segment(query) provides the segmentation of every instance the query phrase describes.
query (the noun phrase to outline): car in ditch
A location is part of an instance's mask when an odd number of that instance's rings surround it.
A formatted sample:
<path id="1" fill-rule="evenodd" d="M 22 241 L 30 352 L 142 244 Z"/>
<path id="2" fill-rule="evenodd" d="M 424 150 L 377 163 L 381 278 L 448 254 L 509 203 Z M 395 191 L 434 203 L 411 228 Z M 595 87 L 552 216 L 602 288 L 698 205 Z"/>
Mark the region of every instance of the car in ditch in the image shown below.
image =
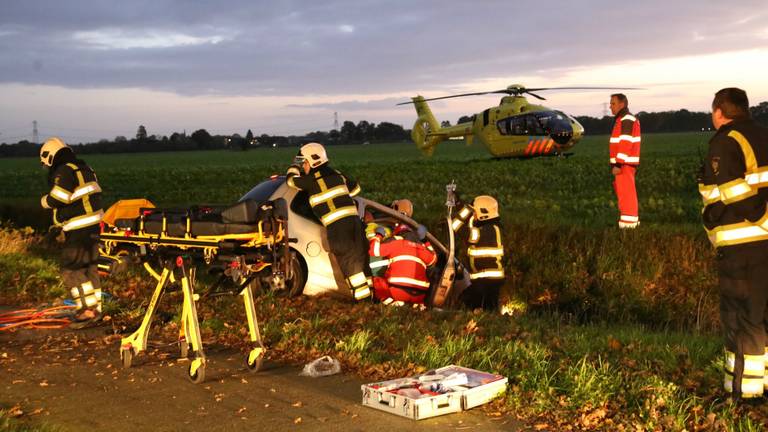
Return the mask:
<path id="1" fill-rule="evenodd" d="M 351 297 L 351 293 L 329 250 L 325 229 L 311 209 L 307 193 L 287 186 L 285 176 L 273 176 L 254 187 L 239 199 L 240 201 L 251 200 L 258 202 L 285 200 L 288 224 L 287 229 L 292 252 L 286 278 L 285 288 L 290 295 L 303 295 L 314 296 L 324 294 L 338 296 Z M 384 205 L 360 196 L 354 197 L 361 219 L 367 214 L 375 223 L 390 224 L 399 223 L 408 225 L 415 231 L 420 224 L 415 220 Z M 427 230 L 425 240 L 430 242 L 438 256 L 437 264 L 428 270 L 432 290 L 438 284 L 449 253 L 445 245 Z M 459 292 L 469 285 L 469 276 L 463 266 L 456 260 L 457 268 L 462 269 L 455 278 L 453 290 Z"/>

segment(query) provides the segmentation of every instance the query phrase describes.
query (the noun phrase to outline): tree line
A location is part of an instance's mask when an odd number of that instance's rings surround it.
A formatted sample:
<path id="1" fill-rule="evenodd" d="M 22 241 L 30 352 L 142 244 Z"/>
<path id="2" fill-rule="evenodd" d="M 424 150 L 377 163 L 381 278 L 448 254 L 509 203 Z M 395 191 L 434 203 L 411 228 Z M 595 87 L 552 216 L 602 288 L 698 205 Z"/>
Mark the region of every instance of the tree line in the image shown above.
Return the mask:
<path id="1" fill-rule="evenodd" d="M 238 134 L 228 135 L 211 135 L 206 129 L 200 129 L 190 134 L 174 132 L 169 136 L 149 135 L 144 125 L 139 126 L 135 137 L 130 139 L 123 136 L 118 136 L 111 140 L 103 139 L 97 142 L 72 144 L 78 154 L 208 150 L 218 150 L 227 149 L 239 151 L 260 148 L 298 146 L 308 142 L 319 142 L 325 145 L 360 144 L 406 141 L 410 139 L 410 130 L 404 128 L 400 125 L 388 122 L 374 123 L 363 120 L 356 123 L 346 120 L 339 129 L 311 132 L 301 136 L 286 136 L 262 134 L 257 136 L 249 129 L 244 136 Z M 682 109 L 677 111 L 649 112 L 642 111 L 636 114 L 641 122 L 643 133 L 691 132 L 711 129 L 711 114 L 704 112 L 693 112 Z M 25 140 L 15 143 L 0 143 L 0 157 L 14 157 L 37 156 L 40 145 Z M 588 116 L 577 116 L 576 118 L 584 127 L 587 134 L 607 134 L 611 132 L 614 120 L 613 116 L 606 116 L 599 118 Z M 750 108 L 752 116 L 758 123 L 768 126 L 768 102 L 763 102 Z M 463 116 L 458 119 L 458 123 L 472 121 L 475 116 Z M 442 126 L 450 126 L 450 121 L 443 121 Z"/>
<path id="2" fill-rule="evenodd" d="M 287 136 L 263 134 L 257 136 L 249 129 L 244 136 L 239 134 L 227 135 L 211 135 L 206 129 L 200 129 L 190 134 L 174 132 L 169 136 L 149 135 L 145 127 L 140 125 L 134 138 L 118 136 L 111 140 L 105 139 L 89 143 L 69 143 L 78 154 L 150 152 L 205 150 L 219 150 L 228 149 L 236 151 L 243 151 L 251 149 L 296 146 L 309 142 L 319 142 L 325 145 L 358 144 L 405 141 L 410 139 L 410 131 L 397 124 L 388 122 L 374 123 L 363 120 L 357 123 L 345 121 L 339 130 L 309 132 L 302 136 Z M 0 143 L 0 157 L 15 157 L 36 156 L 39 151 L 39 144 L 23 140 L 12 144 Z"/>

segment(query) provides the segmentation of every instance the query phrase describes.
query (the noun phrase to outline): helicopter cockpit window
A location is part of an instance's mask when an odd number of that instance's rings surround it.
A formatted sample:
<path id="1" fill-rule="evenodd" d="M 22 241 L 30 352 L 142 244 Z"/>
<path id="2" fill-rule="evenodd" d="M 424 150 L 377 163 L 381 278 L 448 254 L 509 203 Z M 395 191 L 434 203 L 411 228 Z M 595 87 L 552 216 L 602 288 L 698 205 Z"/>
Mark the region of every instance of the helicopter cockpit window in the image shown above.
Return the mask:
<path id="1" fill-rule="evenodd" d="M 528 129 L 525 116 L 517 116 L 504 119 L 497 122 L 497 126 L 499 131 L 502 135 L 529 135 Z"/>

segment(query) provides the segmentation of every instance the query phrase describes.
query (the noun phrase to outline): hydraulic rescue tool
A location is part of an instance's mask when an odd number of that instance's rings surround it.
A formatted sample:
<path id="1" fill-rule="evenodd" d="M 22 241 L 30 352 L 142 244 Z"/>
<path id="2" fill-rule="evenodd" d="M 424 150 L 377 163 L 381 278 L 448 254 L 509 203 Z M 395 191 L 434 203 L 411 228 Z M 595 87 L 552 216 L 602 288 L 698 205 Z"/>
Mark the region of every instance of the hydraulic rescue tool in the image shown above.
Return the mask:
<path id="1" fill-rule="evenodd" d="M 446 219 L 449 239 L 449 244 L 448 257 L 440 279 L 439 283 L 435 289 L 431 305 L 434 307 L 442 307 L 449 300 L 450 292 L 456 278 L 455 249 L 455 243 L 452 218 L 452 212 L 456 204 L 456 197 L 455 193 L 456 185 L 453 181 L 446 186 L 447 197 L 446 199 L 447 215 Z"/>
<path id="2" fill-rule="evenodd" d="M 101 270 L 106 272 L 127 261 L 139 262 L 157 283 L 140 327 L 132 334 L 122 339 L 120 350 L 123 367 L 130 367 L 135 356 L 146 349 L 149 330 L 163 291 L 171 284 L 179 285 L 183 294 L 182 315 L 178 342 L 182 358 L 193 352 L 187 375 L 192 382 L 197 383 L 204 381 L 206 361 L 201 339 L 196 303 L 200 296 L 195 293 L 196 271 L 199 266 L 222 272 L 220 281 L 230 279 L 235 283 L 237 291 L 243 298 L 250 339 L 253 345 L 246 358 L 247 368 L 254 372 L 259 370 L 265 353 L 265 348 L 259 330 L 254 301 L 254 289 L 266 285 L 273 289 L 285 288 L 285 280 L 294 277 L 285 270 L 290 259 L 287 235 L 287 212 L 285 200 L 261 202 L 246 200 L 229 207 L 221 208 L 199 206 L 186 209 L 159 209 L 146 200 L 127 200 L 116 203 L 105 214 L 100 237 Z M 160 267 L 159 273 L 152 265 Z"/>

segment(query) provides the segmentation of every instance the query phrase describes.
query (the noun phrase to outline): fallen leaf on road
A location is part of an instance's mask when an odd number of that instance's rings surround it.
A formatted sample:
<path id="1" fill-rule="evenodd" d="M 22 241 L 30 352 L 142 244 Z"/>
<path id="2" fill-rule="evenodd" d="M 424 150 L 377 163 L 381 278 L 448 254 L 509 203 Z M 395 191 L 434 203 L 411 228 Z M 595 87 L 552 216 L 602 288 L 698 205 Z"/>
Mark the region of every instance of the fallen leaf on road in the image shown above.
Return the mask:
<path id="1" fill-rule="evenodd" d="M 19 405 L 14 406 L 8 410 L 8 413 L 11 417 L 16 418 L 22 416 L 24 413 L 21 409 Z"/>
<path id="2" fill-rule="evenodd" d="M 36 408 L 36 409 L 32 411 L 29 415 L 35 415 L 39 414 L 43 412 L 43 408 Z"/>
<path id="3" fill-rule="evenodd" d="M 294 424 L 300 424 L 302 422 L 302 418 L 300 417 L 296 417 L 298 418 L 294 419 Z"/>
<path id="4" fill-rule="evenodd" d="M 298 401 L 294 403 L 291 405 L 294 407 L 302 407 L 303 405 L 302 401 Z"/>
<path id="5" fill-rule="evenodd" d="M 50 386 L 49 385 L 47 381 L 47 380 L 45 380 L 41 382 L 40 381 L 39 386 L 44 387 Z"/>
<path id="6" fill-rule="evenodd" d="M 13 380 L 12 383 L 13 384 L 25 383 L 27 381 L 23 380 Z"/>
<path id="7" fill-rule="evenodd" d="M 247 409 L 246 407 L 242 407 L 238 409 L 236 413 L 239 414 L 243 413 Z"/>
<path id="8" fill-rule="evenodd" d="M 264 408 L 269 408 L 270 406 L 269 402 L 268 404 L 267 402 L 265 405 L 264 403 Z"/>
<path id="9" fill-rule="evenodd" d="M 541 424 L 537 424 L 533 427 L 537 430 L 543 430 L 549 428 L 549 425 L 545 423 L 539 423 Z"/>
<path id="10" fill-rule="evenodd" d="M 244 384 L 248 384 L 248 381 L 246 379 L 242 378 L 241 378 L 240 382 Z"/>
<path id="11" fill-rule="evenodd" d="M 275 393 L 276 391 L 276 389 L 272 388 L 270 388 L 270 392 Z"/>

